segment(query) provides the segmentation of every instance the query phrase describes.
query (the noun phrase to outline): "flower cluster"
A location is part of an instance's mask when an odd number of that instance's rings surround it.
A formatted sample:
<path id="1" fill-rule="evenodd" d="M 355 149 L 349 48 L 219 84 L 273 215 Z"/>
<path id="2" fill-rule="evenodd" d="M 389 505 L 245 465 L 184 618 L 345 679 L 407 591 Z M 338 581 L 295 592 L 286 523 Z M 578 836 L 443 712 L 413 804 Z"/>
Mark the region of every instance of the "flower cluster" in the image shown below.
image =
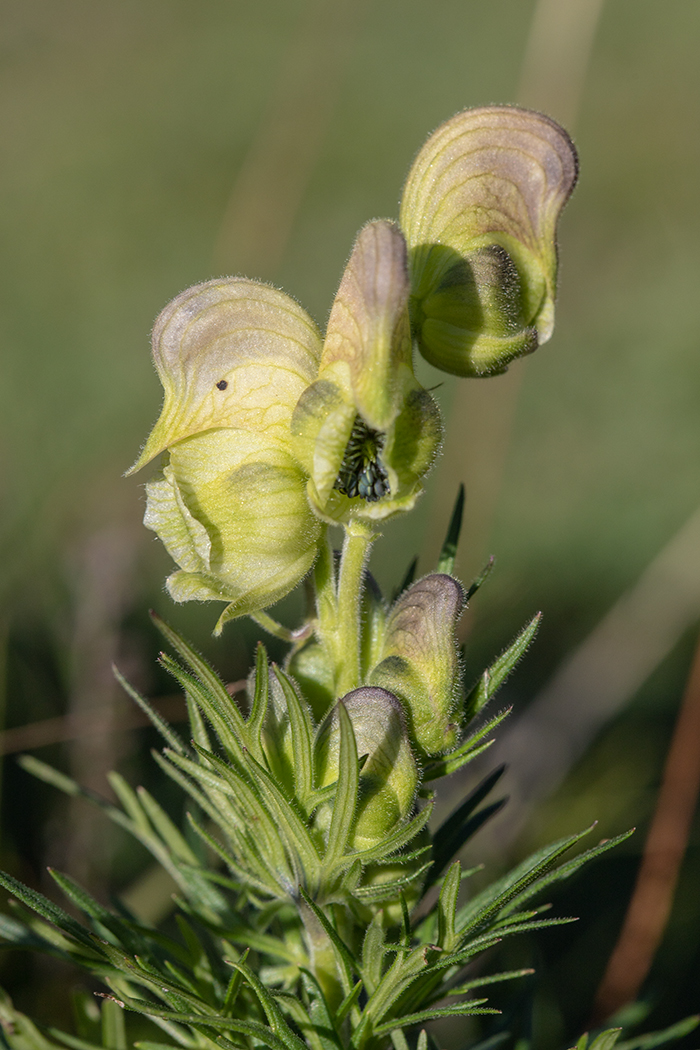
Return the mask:
<path id="1" fill-rule="evenodd" d="M 315 566 L 316 614 L 296 636 L 285 666 L 286 678 L 270 676 L 268 706 L 258 745 L 253 737 L 247 744 L 307 819 L 307 827 L 322 855 L 335 855 L 341 810 L 350 806 L 342 849 L 354 856 L 386 861 L 415 811 L 420 769 L 456 747 L 463 713 L 456 626 L 466 599 L 460 582 L 441 571 L 409 585 L 391 606 L 385 603 L 365 571 L 366 555 L 378 524 L 413 507 L 440 445 L 443 430 L 437 405 L 413 374 L 413 346 L 438 368 L 473 377 L 503 371 L 514 358 L 531 351 L 551 334 L 556 271 L 555 231 L 558 215 L 576 179 L 575 153 L 565 133 L 545 117 L 505 106 L 460 113 L 430 136 L 411 168 L 401 201 L 400 222 L 373 220 L 358 233 L 323 335 L 298 303 L 270 286 L 242 278 L 224 278 L 195 286 L 178 296 L 160 315 L 153 334 L 153 357 L 166 394 L 162 412 L 133 471 L 165 451 L 168 460 L 147 486 L 146 525 L 158 534 L 179 567 L 166 582 L 174 600 L 225 600 L 216 631 L 231 617 L 259 614 L 290 591 Z M 323 862 L 320 875 L 308 860 L 300 883 L 340 894 Z M 344 527 L 345 543 L 339 562 L 328 546 L 328 526 Z M 284 894 L 297 877 L 283 865 L 269 876 Z M 348 877 L 355 889 L 374 879 L 391 878 L 376 871 Z M 354 786 L 348 786 L 348 746 L 359 763 Z M 244 870 L 257 870 L 246 846 L 235 862 Z M 245 774 L 263 799 L 265 790 L 248 769 Z M 299 719 L 307 720 L 303 747 Z M 306 850 L 295 838 L 294 856 Z"/>
<path id="2" fill-rule="evenodd" d="M 145 524 L 158 534 L 180 568 L 167 582 L 175 601 L 215 599 L 229 602 L 217 628 L 230 618 L 264 609 L 292 590 L 316 559 L 324 523 L 378 522 L 413 506 L 441 440 L 438 406 L 412 373 L 412 342 L 433 365 L 460 375 L 485 375 L 504 370 L 512 359 L 532 350 L 551 335 L 556 271 L 555 229 L 558 215 L 576 179 L 576 156 L 565 133 L 545 117 L 509 106 L 464 111 L 440 127 L 421 149 L 408 176 L 401 203 L 399 226 L 387 221 L 370 222 L 358 235 L 332 308 L 324 340 L 307 313 L 287 295 L 261 283 L 239 278 L 213 280 L 183 292 L 160 315 L 153 334 L 153 357 L 166 394 L 162 413 L 132 471 L 167 449 L 169 462 L 149 485 Z"/>

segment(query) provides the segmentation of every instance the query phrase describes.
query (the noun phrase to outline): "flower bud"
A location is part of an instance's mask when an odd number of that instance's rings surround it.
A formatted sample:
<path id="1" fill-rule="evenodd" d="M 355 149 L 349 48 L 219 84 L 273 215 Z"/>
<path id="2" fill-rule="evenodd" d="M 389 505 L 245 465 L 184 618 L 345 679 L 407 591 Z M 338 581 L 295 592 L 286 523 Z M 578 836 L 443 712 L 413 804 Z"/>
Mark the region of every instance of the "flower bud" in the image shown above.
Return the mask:
<path id="1" fill-rule="evenodd" d="M 407 178 L 399 218 L 409 247 L 411 278 L 411 325 L 422 355 L 439 369 L 463 376 L 485 376 L 505 371 L 512 360 L 530 352 L 549 339 L 553 329 L 557 263 L 555 236 L 558 218 L 577 178 L 577 154 L 566 132 L 546 116 L 514 107 L 496 106 L 463 111 L 439 127 L 419 152 Z"/>
<path id="2" fill-rule="evenodd" d="M 227 619 L 262 609 L 287 594 L 309 570 L 316 556 L 320 527 L 306 500 L 306 477 L 293 454 L 289 424 L 298 396 L 316 376 L 321 346 L 320 337 L 312 321 L 289 297 L 267 286 L 239 278 L 207 282 L 182 293 L 161 313 L 153 333 L 153 357 L 166 394 L 163 410 L 133 471 L 167 448 L 170 457 L 162 472 L 148 484 L 145 524 L 157 533 L 180 568 L 166 583 L 175 601 L 218 599 L 229 603 L 217 623 L 217 634 Z"/>
<path id="3" fill-rule="evenodd" d="M 352 843 L 355 849 L 367 848 L 379 842 L 410 814 L 418 782 L 417 770 L 405 725 L 403 709 L 397 698 L 383 689 L 364 687 L 350 692 L 342 700 L 353 726 L 359 758 L 367 757 L 360 774 L 359 797 Z M 319 728 L 316 743 L 316 764 L 318 787 L 325 787 L 337 780 L 340 737 L 337 709 L 333 708 Z"/>
<path id="4" fill-rule="evenodd" d="M 402 510 L 410 509 L 422 489 L 420 480 L 431 464 L 440 442 L 441 427 L 437 405 L 413 377 L 408 309 L 409 290 L 405 241 L 399 229 L 388 221 L 374 221 L 363 228 L 356 241 L 331 311 L 317 380 L 302 394 L 292 420 L 296 454 L 309 475 L 308 496 L 318 515 L 331 523 L 348 521 L 353 518 L 382 519 Z"/>
<path id="5" fill-rule="evenodd" d="M 455 632 L 456 625 L 464 605 L 464 592 L 460 583 L 448 574 L 430 574 L 413 584 L 397 600 L 389 613 L 380 660 L 368 677 L 369 684 L 388 690 L 399 698 L 405 707 L 411 737 L 424 755 L 434 755 L 455 746 L 457 726 L 451 721 L 460 692 L 460 674 Z"/>

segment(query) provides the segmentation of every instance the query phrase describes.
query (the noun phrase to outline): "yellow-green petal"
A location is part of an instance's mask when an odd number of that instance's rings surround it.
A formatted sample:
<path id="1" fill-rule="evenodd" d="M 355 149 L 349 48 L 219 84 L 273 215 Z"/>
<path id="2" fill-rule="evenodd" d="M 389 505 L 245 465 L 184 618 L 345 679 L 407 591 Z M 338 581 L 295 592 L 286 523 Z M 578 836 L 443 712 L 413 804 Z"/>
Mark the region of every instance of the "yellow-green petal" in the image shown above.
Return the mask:
<path id="1" fill-rule="evenodd" d="M 229 602 L 220 622 L 270 606 L 290 591 L 308 571 L 315 560 L 320 527 L 305 498 L 305 477 L 292 455 L 284 447 L 253 431 L 223 429 L 196 435 L 175 444 L 170 451 L 170 462 L 161 476 L 149 485 L 146 524 L 157 533 L 182 570 L 169 577 L 168 588 L 175 601 L 217 599 Z"/>
<path id="2" fill-rule="evenodd" d="M 411 281 L 411 322 L 422 356 L 443 370 L 467 377 L 504 372 L 509 362 L 549 339 L 553 327 L 557 269 L 556 226 L 562 208 L 572 190 L 577 176 L 577 154 L 566 132 L 546 116 L 514 107 L 496 106 L 463 111 L 439 127 L 422 147 L 407 178 L 399 218 L 409 246 Z"/>
<path id="3" fill-rule="evenodd" d="M 289 422 L 297 400 L 306 386 L 316 378 L 321 351 L 321 336 L 308 314 L 290 297 L 267 285 L 241 278 L 226 278 L 199 284 L 178 295 L 163 311 L 156 322 L 152 339 L 154 361 L 166 395 L 161 415 L 131 472 L 138 470 L 164 449 L 189 436 L 215 428 L 230 427 L 260 432 L 281 441 L 289 441 Z"/>

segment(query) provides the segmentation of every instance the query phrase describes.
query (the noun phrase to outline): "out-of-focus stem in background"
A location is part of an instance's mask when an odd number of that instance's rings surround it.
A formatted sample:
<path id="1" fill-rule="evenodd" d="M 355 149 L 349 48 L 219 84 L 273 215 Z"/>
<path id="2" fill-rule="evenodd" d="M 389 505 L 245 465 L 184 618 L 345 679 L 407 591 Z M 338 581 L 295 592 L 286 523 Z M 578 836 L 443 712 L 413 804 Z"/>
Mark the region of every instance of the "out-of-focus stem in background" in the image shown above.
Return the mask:
<path id="1" fill-rule="evenodd" d="M 135 599 L 135 569 L 141 536 L 133 528 L 122 524 L 106 525 L 92 534 L 81 547 L 74 568 L 74 617 L 72 625 L 70 719 L 99 714 L 103 721 L 101 732 L 80 737 L 69 745 L 70 773 L 79 784 L 103 795 L 109 791 L 105 775 L 118 765 L 123 755 L 125 738 L 115 730 L 119 724 L 122 709 L 129 703 L 111 673 L 112 664 L 120 660 L 122 620 Z M 60 849 L 62 866 L 71 871 L 81 884 L 101 894 L 105 891 L 101 884 L 109 863 L 110 836 L 105 833 L 105 822 L 100 812 L 78 798 L 70 800 L 68 823 L 57 831 L 54 849 Z"/>
<path id="2" fill-rule="evenodd" d="M 603 1023 L 620 1009 L 636 999 L 650 970 L 670 915 L 676 886 L 700 790 L 700 643 L 698 643 L 685 692 L 666 761 L 661 788 L 633 894 L 617 944 L 610 958 L 595 1001 L 593 1024 Z"/>

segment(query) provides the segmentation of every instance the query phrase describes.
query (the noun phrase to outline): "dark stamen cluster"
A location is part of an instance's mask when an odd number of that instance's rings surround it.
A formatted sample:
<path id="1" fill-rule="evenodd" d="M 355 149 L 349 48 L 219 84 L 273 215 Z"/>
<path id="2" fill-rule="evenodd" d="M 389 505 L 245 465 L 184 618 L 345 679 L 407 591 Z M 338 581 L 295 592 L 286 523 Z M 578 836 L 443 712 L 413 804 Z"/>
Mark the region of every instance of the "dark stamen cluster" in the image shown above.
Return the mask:
<path id="1" fill-rule="evenodd" d="M 384 443 L 384 434 L 369 428 L 358 414 L 355 420 L 337 479 L 333 487 L 352 498 L 359 497 L 368 502 L 376 502 L 390 493 L 388 475 L 379 457 Z"/>

